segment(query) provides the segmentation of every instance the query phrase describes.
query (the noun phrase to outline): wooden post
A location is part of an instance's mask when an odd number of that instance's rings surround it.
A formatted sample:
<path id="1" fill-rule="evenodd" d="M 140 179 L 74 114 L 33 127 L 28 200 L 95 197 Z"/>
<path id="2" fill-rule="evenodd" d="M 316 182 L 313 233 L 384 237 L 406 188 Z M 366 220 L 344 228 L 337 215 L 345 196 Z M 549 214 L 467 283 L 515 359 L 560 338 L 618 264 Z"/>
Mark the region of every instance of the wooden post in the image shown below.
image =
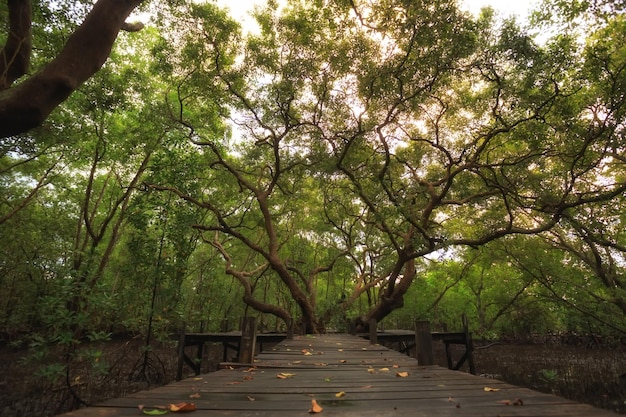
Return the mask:
<path id="1" fill-rule="evenodd" d="M 245 363 L 251 364 L 253 363 L 256 345 L 256 317 L 244 317 L 242 324 L 242 332 L 240 344 L 239 349 L 239 363 Z"/>
<path id="2" fill-rule="evenodd" d="M 415 326 L 416 332 L 415 336 L 418 365 L 434 365 L 434 359 L 432 343 L 432 336 L 430 322 L 426 321 L 416 321 Z"/>
<path id="3" fill-rule="evenodd" d="M 288 340 L 292 340 L 294 336 L 294 322 L 293 318 L 289 318 L 285 323 L 287 328 L 286 331 L 286 337 Z"/>
<path id="4" fill-rule="evenodd" d="M 357 333 L 357 328 L 355 322 L 351 320 L 349 320 L 348 323 L 348 330 L 350 335 L 356 335 Z"/>
<path id="5" fill-rule="evenodd" d="M 469 370 L 472 375 L 476 375 L 476 371 L 475 369 L 473 353 L 474 347 L 472 337 L 469 331 L 469 321 L 467 315 L 463 313 L 462 317 L 463 331 L 465 335 L 465 344 Z"/>
<path id="6" fill-rule="evenodd" d="M 377 320 L 375 319 L 370 319 L 369 324 L 369 334 L 370 344 L 376 344 L 378 343 L 377 338 Z"/>
<path id="7" fill-rule="evenodd" d="M 222 332 L 224 333 L 229 331 L 229 319 L 227 318 L 223 318 L 220 323 L 220 332 Z"/>
<path id="8" fill-rule="evenodd" d="M 180 334 L 178 344 L 178 360 L 176 377 L 176 381 L 180 381 L 182 378 L 182 371 L 184 360 L 185 339 L 186 337 L 186 328 L 185 323 L 183 323 Z"/>

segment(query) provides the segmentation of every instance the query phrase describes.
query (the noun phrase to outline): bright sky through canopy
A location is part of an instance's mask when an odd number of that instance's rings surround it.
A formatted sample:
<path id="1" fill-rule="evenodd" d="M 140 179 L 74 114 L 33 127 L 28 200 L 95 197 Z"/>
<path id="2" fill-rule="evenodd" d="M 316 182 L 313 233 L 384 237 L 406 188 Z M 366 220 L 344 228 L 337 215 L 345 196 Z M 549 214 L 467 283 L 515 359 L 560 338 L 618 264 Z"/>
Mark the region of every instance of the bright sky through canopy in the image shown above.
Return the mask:
<path id="1" fill-rule="evenodd" d="M 460 0 L 461 6 L 473 13 L 478 13 L 482 7 L 491 6 L 504 17 L 514 15 L 521 19 L 525 19 L 527 17 L 529 10 L 537 4 L 538 0 Z M 232 16 L 241 22 L 244 30 L 249 30 L 248 25 L 254 26 L 255 24 L 249 13 L 256 4 L 261 5 L 265 3 L 265 0 L 216 0 L 217 4 L 223 7 L 227 7 L 231 12 Z"/>

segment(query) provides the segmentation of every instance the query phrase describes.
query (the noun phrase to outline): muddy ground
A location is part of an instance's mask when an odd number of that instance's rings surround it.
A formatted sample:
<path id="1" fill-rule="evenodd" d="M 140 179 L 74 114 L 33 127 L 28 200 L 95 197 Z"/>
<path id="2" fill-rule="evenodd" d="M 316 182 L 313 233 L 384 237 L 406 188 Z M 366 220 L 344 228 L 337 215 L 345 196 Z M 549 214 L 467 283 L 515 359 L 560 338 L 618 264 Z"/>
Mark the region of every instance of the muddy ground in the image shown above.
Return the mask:
<path id="1" fill-rule="evenodd" d="M 91 346 L 81 346 L 88 352 L 102 352 L 101 356 L 86 355 L 71 366 L 69 374 L 52 365 L 46 368 L 25 360 L 25 350 L 7 347 L 0 349 L 0 417 L 48 417 L 108 398 L 123 396 L 135 391 L 152 388 L 173 381 L 176 374 L 177 351 L 175 342 L 152 343 L 146 355 L 145 342 L 139 338 L 128 337 Z M 572 399 L 626 414 L 626 348 L 622 346 L 603 347 L 569 346 L 550 344 L 493 344 L 483 348 L 478 342 L 475 355 L 476 372 L 487 378 L 494 378 Z M 222 359 L 221 345 L 211 346 L 203 364 L 203 371 L 214 371 Z M 447 366 L 442 345 L 436 344 L 436 356 L 440 365 Z M 62 360 L 64 352 L 56 352 L 57 360 Z M 462 353 L 456 350 L 457 357 Z"/>

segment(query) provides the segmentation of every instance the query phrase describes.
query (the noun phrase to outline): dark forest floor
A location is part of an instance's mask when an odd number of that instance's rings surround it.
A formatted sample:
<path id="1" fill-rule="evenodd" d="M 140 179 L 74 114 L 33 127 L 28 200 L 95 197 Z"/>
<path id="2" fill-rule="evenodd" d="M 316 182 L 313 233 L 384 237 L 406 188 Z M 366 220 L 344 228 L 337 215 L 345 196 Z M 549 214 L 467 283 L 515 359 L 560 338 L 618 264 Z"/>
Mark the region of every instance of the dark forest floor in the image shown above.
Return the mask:
<path id="1" fill-rule="evenodd" d="M 74 363 L 70 369 L 70 373 L 54 378 L 54 367 L 43 369 L 50 377 L 43 376 L 41 367 L 24 361 L 25 351 L 9 348 L 0 349 L 0 417 L 47 417 L 59 414 L 87 404 L 166 384 L 174 380 L 176 372 L 177 351 L 175 342 L 154 342 L 146 357 L 143 339 L 129 337 L 99 344 L 88 348 L 103 353 L 100 358 Z M 626 347 L 587 347 L 539 344 L 496 344 L 489 347 L 475 350 L 475 361 L 477 373 L 489 378 L 501 379 L 514 384 L 554 394 L 626 414 Z M 222 358 L 221 344 L 209 349 L 209 354 L 204 361 L 202 370 L 208 372 L 216 369 Z M 439 365 L 446 366 L 442 346 L 435 344 Z M 107 373 L 99 373 L 95 369 L 106 369 Z M 56 360 L 62 360 L 63 354 L 59 352 Z"/>

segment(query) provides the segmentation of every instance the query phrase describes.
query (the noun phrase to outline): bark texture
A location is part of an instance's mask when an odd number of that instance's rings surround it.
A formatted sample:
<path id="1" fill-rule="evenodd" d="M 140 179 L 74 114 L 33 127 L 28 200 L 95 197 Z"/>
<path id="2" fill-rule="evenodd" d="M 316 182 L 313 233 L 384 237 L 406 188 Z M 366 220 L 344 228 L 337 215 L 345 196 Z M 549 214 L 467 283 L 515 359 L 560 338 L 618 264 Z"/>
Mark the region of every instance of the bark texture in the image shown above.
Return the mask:
<path id="1" fill-rule="evenodd" d="M 98 0 L 83 22 L 70 37 L 59 55 L 39 72 L 14 86 L 12 83 L 27 72 L 28 57 L 24 63 L 24 55 L 30 56 L 30 39 L 31 11 L 30 0 L 8 0 L 10 21 L 9 26 L 11 33 L 3 50 L 4 61 L 1 74 L 0 95 L 0 137 L 6 137 L 22 133 L 40 125 L 56 107 L 69 97 L 71 93 L 100 69 L 110 54 L 113 44 L 127 17 L 143 0 Z"/>

